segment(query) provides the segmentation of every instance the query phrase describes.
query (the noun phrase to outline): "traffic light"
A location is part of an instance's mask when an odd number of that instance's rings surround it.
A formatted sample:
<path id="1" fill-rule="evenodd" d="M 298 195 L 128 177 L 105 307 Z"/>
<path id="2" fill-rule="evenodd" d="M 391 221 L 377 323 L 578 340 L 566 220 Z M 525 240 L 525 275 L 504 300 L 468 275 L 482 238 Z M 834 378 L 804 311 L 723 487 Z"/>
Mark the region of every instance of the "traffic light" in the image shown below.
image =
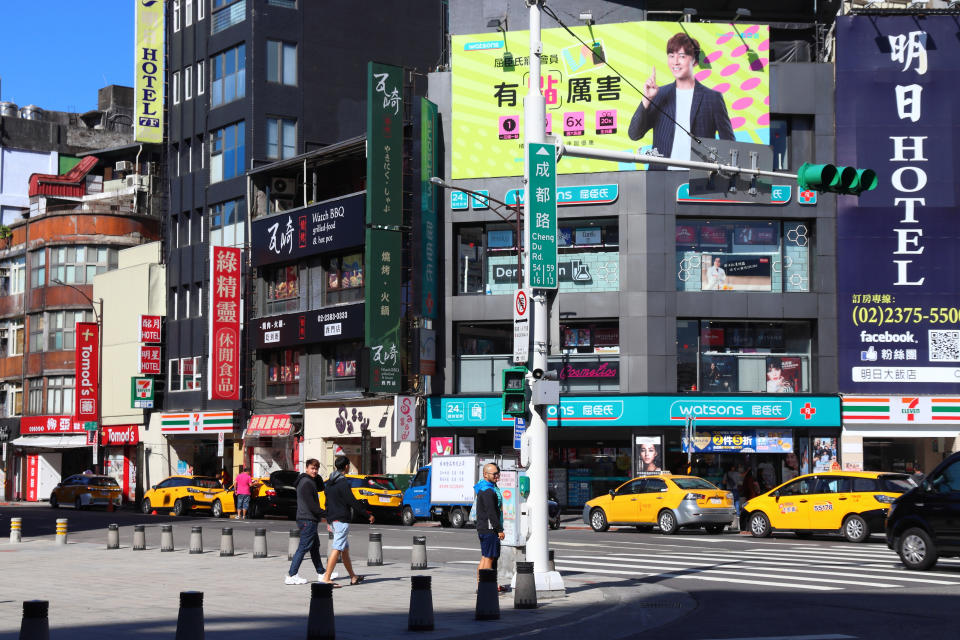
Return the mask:
<path id="1" fill-rule="evenodd" d="M 522 417 L 526 415 L 529 401 L 529 389 L 526 381 L 527 369 L 523 367 L 511 367 L 503 370 L 502 375 L 503 414 L 516 417 Z"/>
<path id="2" fill-rule="evenodd" d="M 801 189 L 810 189 L 820 192 L 829 192 L 852 195 L 858 195 L 862 192 L 875 189 L 878 183 L 876 172 L 870 169 L 859 169 L 852 167 L 837 166 L 830 164 L 816 164 L 805 163 L 798 169 L 797 179 Z"/>

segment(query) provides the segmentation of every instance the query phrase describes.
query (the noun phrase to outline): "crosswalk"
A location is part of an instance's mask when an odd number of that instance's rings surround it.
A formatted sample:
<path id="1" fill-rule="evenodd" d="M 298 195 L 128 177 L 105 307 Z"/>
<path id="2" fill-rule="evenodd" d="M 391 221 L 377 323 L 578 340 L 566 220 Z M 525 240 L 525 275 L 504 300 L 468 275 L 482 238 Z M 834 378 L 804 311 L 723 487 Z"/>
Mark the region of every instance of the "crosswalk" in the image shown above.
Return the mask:
<path id="1" fill-rule="evenodd" d="M 916 587 L 943 587 L 960 586 L 960 560 L 941 559 L 937 571 L 927 573 L 905 570 L 893 552 L 881 547 L 859 547 L 846 543 L 835 545 L 792 544 L 744 545 L 739 549 L 719 548 L 712 545 L 652 544 L 632 546 L 629 551 L 620 545 L 590 545 L 590 549 L 574 544 L 556 550 L 556 568 L 563 574 L 660 581 L 664 578 L 807 591 L 833 591 L 855 589 L 890 589 Z"/>

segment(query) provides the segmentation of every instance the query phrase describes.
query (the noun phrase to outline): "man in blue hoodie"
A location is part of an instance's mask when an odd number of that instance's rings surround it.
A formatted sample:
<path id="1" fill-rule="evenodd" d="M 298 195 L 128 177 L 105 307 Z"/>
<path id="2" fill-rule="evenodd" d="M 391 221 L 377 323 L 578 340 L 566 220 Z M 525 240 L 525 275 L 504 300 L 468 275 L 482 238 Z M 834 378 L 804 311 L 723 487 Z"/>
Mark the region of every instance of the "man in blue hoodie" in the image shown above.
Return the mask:
<path id="1" fill-rule="evenodd" d="M 496 464 L 490 463 L 483 466 L 483 478 L 474 487 L 476 494 L 476 525 L 481 546 L 481 558 L 478 568 L 478 578 L 480 569 L 496 569 L 497 561 L 500 555 L 501 542 L 504 538 L 502 507 L 502 497 L 499 489 L 496 484 L 500 475 L 500 469 Z"/>
<path id="2" fill-rule="evenodd" d="M 305 584 L 309 582 L 298 574 L 299 568 L 307 552 L 310 552 L 311 558 L 319 577 L 324 572 L 317 534 L 319 521 L 325 516 L 319 505 L 319 496 L 318 492 L 324 489 L 323 482 L 318 476 L 319 468 L 319 461 L 311 458 L 305 462 L 305 473 L 300 474 L 295 483 L 297 498 L 297 507 L 296 520 L 300 533 L 299 545 L 292 559 L 291 567 L 285 579 L 285 584 L 290 585 Z"/>

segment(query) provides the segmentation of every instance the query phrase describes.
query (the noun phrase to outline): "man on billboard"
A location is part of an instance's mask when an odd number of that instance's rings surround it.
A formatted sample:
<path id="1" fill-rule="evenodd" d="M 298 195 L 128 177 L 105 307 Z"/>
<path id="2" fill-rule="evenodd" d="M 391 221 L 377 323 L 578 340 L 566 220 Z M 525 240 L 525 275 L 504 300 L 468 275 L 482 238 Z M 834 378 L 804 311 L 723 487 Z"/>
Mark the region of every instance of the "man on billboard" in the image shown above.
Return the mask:
<path id="1" fill-rule="evenodd" d="M 666 49 L 669 68 L 676 81 L 658 88 L 655 69 L 644 85 L 644 95 L 630 123 L 628 134 L 632 140 L 638 140 L 653 128 L 653 147 L 661 154 L 674 159 L 690 160 L 690 139 L 685 130 L 700 138 L 734 140 L 734 133 L 722 94 L 706 87 L 694 78 L 694 70 L 701 53 L 699 42 L 681 31 L 668 40 Z M 650 165 L 649 170 L 666 170 L 663 165 Z"/>

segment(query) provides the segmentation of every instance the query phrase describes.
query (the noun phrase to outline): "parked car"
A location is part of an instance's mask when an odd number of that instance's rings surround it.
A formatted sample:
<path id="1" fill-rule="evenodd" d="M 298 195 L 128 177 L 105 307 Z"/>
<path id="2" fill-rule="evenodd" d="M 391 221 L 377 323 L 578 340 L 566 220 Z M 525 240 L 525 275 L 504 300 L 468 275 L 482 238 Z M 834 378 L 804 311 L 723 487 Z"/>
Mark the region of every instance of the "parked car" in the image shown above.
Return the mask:
<path id="1" fill-rule="evenodd" d="M 367 504 L 367 508 L 377 521 L 401 521 L 402 493 L 391 478 L 377 475 L 361 475 L 347 474 L 346 477 L 350 482 L 354 496 L 359 500 Z M 325 509 L 325 494 L 321 491 L 319 497 L 321 509 Z M 358 518 L 360 514 L 352 514 L 352 520 Z"/>
<path id="2" fill-rule="evenodd" d="M 916 570 L 927 570 L 936 565 L 939 557 L 960 556 L 960 480 L 960 453 L 955 453 L 943 461 L 913 489 L 895 500 L 888 511 L 885 526 L 887 547 L 897 552 L 906 568 Z"/>
<path id="3" fill-rule="evenodd" d="M 95 506 L 114 507 L 120 507 L 122 503 L 122 491 L 116 480 L 110 476 L 86 474 L 76 474 L 66 478 L 55 487 L 49 499 L 50 506 L 54 508 L 64 505 L 72 505 L 77 509 Z"/>
<path id="4" fill-rule="evenodd" d="M 755 537 L 767 537 L 774 531 L 792 531 L 802 538 L 817 532 L 842 533 L 849 542 L 864 542 L 874 532 L 881 532 L 888 509 L 897 498 L 915 486 L 909 475 L 897 473 L 829 471 L 799 476 L 747 502 L 741 512 L 741 528 L 749 531 Z"/>
<path id="5" fill-rule="evenodd" d="M 249 518 L 259 518 L 265 515 L 280 515 L 294 520 L 296 516 L 296 491 L 295 484 L 300 472 L 286 470 L 277 470 L 272 472 L 267 476 L 256 478 L 251 485 L 251 499 L 249 511 Z M 234 486 L 216 494 L 211 505 L 211 512 L 213 516 L 219 518 L 236 512 Z"/>
<path id="6" fill-rule="evenodd" d="M 215 496 L 222 491 L 221 485 L 215 478 L 203 476 L 187 475 L 178 475 L 170 477 L 155 485 L 145 493 L 141 505 L 142 512 L 148 514 L 155 510 L 167 510 L 176 515 L 184 515 L 193 511 L 210 509 Z"/>
<path id="7" fill-rule="evenodd" d="M 719 534 L 732 523 L 736 515 L 731 494 L 696 476 L 674 476 L 669 473 L 635 478 L 610 491 L 608 495 L 597 497 L 587 502 L 583 510 L 583 521 L 598 532 L 606 531 L 610 525 L 632 525 L 643 531 L 650 531 L 656 524 L 663 534 L 672 535 L 682 528 L 705 528 L 710 534 Z"/>

